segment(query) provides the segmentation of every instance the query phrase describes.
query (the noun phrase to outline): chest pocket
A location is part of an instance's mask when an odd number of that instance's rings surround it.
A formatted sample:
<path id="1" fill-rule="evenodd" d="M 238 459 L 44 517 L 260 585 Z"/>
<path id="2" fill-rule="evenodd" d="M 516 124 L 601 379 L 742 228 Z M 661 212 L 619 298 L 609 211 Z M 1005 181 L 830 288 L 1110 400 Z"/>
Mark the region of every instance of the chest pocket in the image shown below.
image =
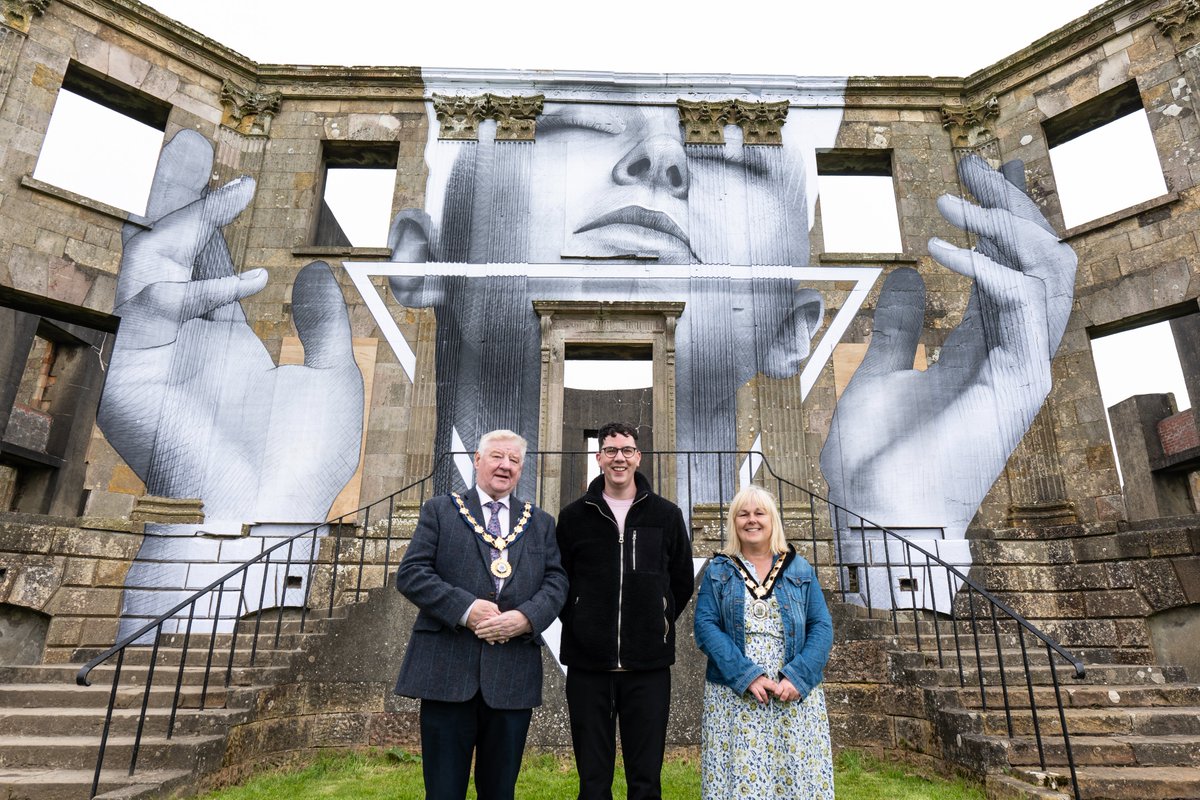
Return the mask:
<path id="1" fill-rule="evenodd" d="M 661 528 L 641 526 L 627 529 L 626 534 L 626 540 L 629 550 L 627 563 L 629 571 L 636 572 L 662 572 L 665 560 L 663 550 L 663 533 Z"/>

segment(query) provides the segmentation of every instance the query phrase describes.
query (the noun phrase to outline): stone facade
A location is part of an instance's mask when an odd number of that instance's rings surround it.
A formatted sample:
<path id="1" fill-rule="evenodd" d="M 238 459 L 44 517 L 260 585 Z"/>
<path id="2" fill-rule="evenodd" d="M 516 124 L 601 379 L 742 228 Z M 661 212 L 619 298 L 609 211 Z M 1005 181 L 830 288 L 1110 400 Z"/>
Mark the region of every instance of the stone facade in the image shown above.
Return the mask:
<path id="1" fill-rule="evenodd" d="M 1196 535 L 1128 531 L 1130 518 L 1111 453 L 1089 337 L 1151 319 L 1200 312 L 1200 132 L 1193 91 L 1200 83 L 1200 21 L 1186 4 L 1154 0 L 1111 0 L 1079 20 L 967 78 L 850 78 L 835 147 L 853 151 L 890 151 L 903 251 L 884 255 L 825 251 L 818 207 L 811 238 L 811 265 L 878 265 L 886 276 L 901 267 L 916 267 L 928 287 L 921 350 L 932 364 L 967 305 L 968 281 L 934 263 L 925 247 L 932 235 L 964 247 L 971 242 L 936 210 L 939 195 L 964 193 L 955 169 L 959 158 L 975 152 L 994 164 L 1021 158 L 1029 191 L 1050 222 L 1062 232 L 1062 217 L 1044 122 L 1132 81 L 1147 114 L 1168 192 L 1062 233 L 1079 257 L 1073 312 L 1055 359 L 1050 398 L 973 520 L 970 536 L 979 578 L 1064 643 L 1103 661 L 1154 657 L 1153 615 L 1199 605 Z M 123 225 L 143 222 L 121 210 L 32 178 L 57 93 L 72 63 L 170 106 L 165 135 L 191 129 L 215 144 L 213 187 L 246 173 L 258 182 L 252 205 L 225 231 L 237 271 L 266 267 L 267 287 L 241 302 L 251 327 L 277 362 L 295 349 L 290 289 L 310 261 L 389 261 L 390 249 L 315 245 L 327 143 L 387 144 L 398 153 L 392 212 L 424 206 L 428 168 L 424 157 L 430 124 L 471 146 L 470 130 L 504 117 L 510 147 L 527 147 L 541 102 L 519 107 L 503 76 L 462 74 L 463 95 L 481 100 L 477 115 L 435 102 L 415 68 L 352 68 L 257 64 L 131 0 L 53 0 L 0 24 L 0 321 L 25 336 L 43 317 L 97 331 L 97 353 L 111 330 Z M 92 423 L 98 393 L 90 393 L 91 410 L 64 466 L 79 473 L 70 498 L 8 490 L 26 463 L 9 457 L 0 462 L 0 493 L 15 511 L 71 518 L 0 527 L 1 603 L 50 616 L 43 658 L 62 662 L 114 642 L 124 576 L 142 538 L 138 524 L 92 529 L 84 518 L 126 518 L 147 490 Z M 412 381 L 344 270 L 334 268 L 367 381 L 360 474 L 346 508 L 357 507 L 430 473 L 437 407 L 434 312 L 389 305 L 406 340 L 417 343 Z M 766 454 L 791 482 L 824 492 L 818 460 L 843 379 L 831 365 L 798 408 L 800 378 L 756 377 L 738 390 L 738 441 L 747 446 L 766 431 Z M 736 104 L 683 105 L 689 135 L 710 142 L 728 121 L 771 146 L 780 109 Z M 396 715 L 379 722 L 350 718 L 319 741 L 385 742 L 411 736 L 411 719 Z M 905 709 L 917 699 L 889 695 L 890 712 L 871 722 L 881 748 L 930 735 Z M 36 435 L 39 410 L 0 408 L 0 434 Z M 843 337 L 843 353 L 868 343 L 878 287 Z M 842 642 L 838 657 L 847 671 L 857 664 L 885 669 L 878 647 Z M 8 371 L 0 380 L 14 402 L 28 355 L 1 348 Z M 651 331 L 673 361 L 673 316 L 657 309 L 667 322 Z M 655 414 L 675 400 L 656 382 Z M 361 701 L 349 684 L 338 689 L 348 707 Z M 837 286 L 828 302 L 834 310 L 849 292 Z M 373 696 L 372 712 L 401 714 Z M 390 725 L 387 733 L 364 733 L 367 723 Z M 870 702 L 874 685 L 847 697 Z M 544 78 L 571 89 L 571 76 Z M 287 696 L 276 712 L 305 701 Z"/>

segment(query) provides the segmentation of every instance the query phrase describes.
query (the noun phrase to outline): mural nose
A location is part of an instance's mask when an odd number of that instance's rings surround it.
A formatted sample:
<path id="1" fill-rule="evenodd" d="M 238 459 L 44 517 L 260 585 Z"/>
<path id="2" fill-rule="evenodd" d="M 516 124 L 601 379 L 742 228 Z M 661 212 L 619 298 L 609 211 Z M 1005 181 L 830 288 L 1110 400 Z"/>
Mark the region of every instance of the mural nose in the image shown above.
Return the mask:
<path id="1" fill-rule="evenodd" d="M 645 183 L 655 188 L 661 188 L 677 198 L 686 198 L 688 194 L 689 176 L 685 152 L 680 142 L 675 138 L 665 135 L 658 135 L 640 141 L 623 156 L 613 169 L 613 178 L 616 183 L 622 185 Z"/>

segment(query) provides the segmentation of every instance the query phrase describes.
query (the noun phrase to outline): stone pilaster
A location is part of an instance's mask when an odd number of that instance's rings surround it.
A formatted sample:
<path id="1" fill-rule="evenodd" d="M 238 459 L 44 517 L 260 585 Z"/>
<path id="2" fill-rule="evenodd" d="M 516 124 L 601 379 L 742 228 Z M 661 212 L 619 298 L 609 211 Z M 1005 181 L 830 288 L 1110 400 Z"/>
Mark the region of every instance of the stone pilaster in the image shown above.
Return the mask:
<path id="1" fill-rule="evenodd" d="M 7 96 L 9 84 L 33 17 L 41 15 L 49 4 L 49 0 L 0 0 L 0 47 L 0 97 Z"/>
<path id="2" fill-rule="evenodd" d="M 435 94 L 431 96 L 436 116 L 439 122 L 439 140 L 475 141 L 479 140 L 479 124 L 486 119 L 495 120 L 497 124 L 495 136 L 496 141 L 534 141 L 536 132 L 536 119 L 543 109 L 544 95 L 524 96 L 503 96 L 488 93 L 478 96 L 448 96 Z"/>
<path id="3" fill-rule="evenodd" d="M 685 144 L 724 144 L 723 127 L 729 122 L 734 109 L 729 101 L 689 101 L 680 99 L 676 102 L 683 131 Z"/>
<path id="4" fill-rule="evenodd" d="M 1181 0 L 1154 17 L 1154 22 L 1160 33 L 1171 39 L 1178 53 L 1190 48 L 1200 42 L 1200 0 Z"/>
<path id="5" fill-rule="evenodd" d="M 1071 524 L 1078 522 L 1073 503 L 1068 499 L 1064 480 L 1058 458 L 1058 444 L 1053 425 L 1053 400 L 1047 400 L 1010 459 L 1006 469 L 1011 488 L 1011 501 L 1008 513 L 1008 524 L 1012 527 L 1036 527 Z"/>
<path id="6" fill-rule="evenodd" d="M 495 138 L 498 141 L 535 141 L 536 119 L 543 109 L 544 95 L 528 96 L 515 96 L 507 97 L 488 94 L 488 116 L 497 122 Z"/>
<path id="7" fill-rule="evenodd" d="M 466 96 L 449 96 L 433 94 L 431 98 L 435 114 L 439 124 L 439 140 L 478 141 L 478 124 L 488 117 L 488 95 L 470 97 Z"/>
<path id="8" fill-rule="evenodd" d="M 50 0 L 0 0 L 0 18 L 6 26 L 23 33 L 27 34 L 34 18 L 42 15 L 49 4 Z"/>
<path id="9" fill-rule="evenodd" d="M 991 121 L 999 117 L 999 103 L 996 95 L 991 95 L 976 103 L 946 105 L 941 108 L 942 126 L 949 134 L 956 162 L 970 154 L 980 155 L 994 167 L 999 167 L 1001 163 L 1001 155 L 997 138 L 989 127 Z"/>
<path id="10" fill-rule="evenodd" d="M 269 135 L 270 125 L 274 116 L 279 112 L 282 96 L 280 92 L 263 93 L 252 90 L 225 79 L 221 91 L 221 100 L 223 108 L 222 124 L 244 135 Z"/>
<path id="11" fill-rule="evenodd" d="M 260 179 L 272 120 L 279 111 L 283 95 L 278 92 L 268 93 L 258 92 L 225 79 L 221 92 L 223 111 L 222 123 L 216 134 L 214 161 L 214 185 L 220 185 L 244 175 Z M 237 271 L 242 270 L 249 239 L 249 231 L 253 221 L 252 207 L 228 225 L 224 232 L 231 259 Z"/>
<path id="12" fill-rule="evenodd" d="M 759 102 L 736 100 L 732 103 L 733 108 L 732 121 L 742 129 L 744 145 L 763 145 L 782 146 L 781 131 L 788 115 L 789 105 L 788 101 L 772 102 Z"/>

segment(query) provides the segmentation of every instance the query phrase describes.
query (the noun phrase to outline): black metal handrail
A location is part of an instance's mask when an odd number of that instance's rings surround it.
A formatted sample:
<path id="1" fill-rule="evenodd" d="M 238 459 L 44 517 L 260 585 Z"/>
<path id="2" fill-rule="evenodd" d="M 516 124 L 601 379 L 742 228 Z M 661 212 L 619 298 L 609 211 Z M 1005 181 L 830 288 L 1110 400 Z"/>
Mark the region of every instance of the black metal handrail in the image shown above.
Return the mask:
<path id="1" fill-rule="evenodd" d="M 907 607 L 899 606 L 894 573 L 903 573 L 913 588 L 922 577 L 926 587 L 938 585 L 933 573 L 940 569 L 949 600 L 943 613 L 934 595 L 931 617 L 938 668 L 946 668 L 950 657 L 943 645 L 942 625 L 950 625 L 960 690 L 968 688 L 967 665 L 973 658 L 976 675 L 970 690 L 978 693 L 983 711 L 989 711 L 988 688 L 1000 688 L 1009 739 L 1014 737 L 1013 707 L 1001 638 L 1015 632 L 1040 766 L 1045 772 L 1047 764 L 1027 637 L 1045 650 L 1054 693 L 1056 713 L 1075 797 L 1080 797 L 1055 659 L 1068 663 L 1081 678 L 1085 668 L 1077 658 L 959 568 L 893 530 L 880 526 L 776 474 L 762 453 L 739 451 L 646 451 L 642 466 L 661 495 L 677 498 L 717 498 L 713 503 L 696 502 L 687 509 L 695 524 L 703 513 L 719 523 L 724 519 L 727 501 L 738 483 L 738 459 L 753 459 L 764 478 L 755 482 L 775 489 L 785 525 L 808 524 L 808 540 L 798 543 L 820 575 L 835 571 L 837 593 L 844 601 L 864 606 L 869 617 L 886 611 L 898 636 Z M 264 539 L 262 551 L 129 634 L 85 664 L 76 675 L 79 685 L 89 685 L 91 671 L 115 658 L 113 676 L 92 786 L 92 797 L 98 790 L 128 648 L 153 637 L 129 764 L 129 775 L 135 774 L 158 663 L 167 635 L 182 635 L 166 733 L 169 740 L 176 729 L 191 654 L 193 669 L 203 668 L 197 708 L 205 710 L 214 678 L 230 686 L 241 636 L 248 635 L 248 665 L 254 668 L 269 636 L 278 648 L 288 607 L 300 611 L 296 632 L 304 633 L 310 617 L 323 610 L 330 617 L 341 601 L 357 602 L 365 591 L 385 584 L 392 564 L 393 539 L 406 539 L 417 508 L 432 494 L 439 465 L 461 453 L 444 453 L 435 460 L 431 473 L 378 501 L 270 544 Z M 565 497 L 579 496 L 582 485 L 562 486 L 563 465 L 571 458 L 589 457 L 585 452 L 531 452 L 523 489 L 535 491 L 539 505 L 555 509 Z M 915 588 L 911 607 L 913 639 L 919 653 L 925 650 L 931 634 L 923 632 Z M 985 680 L 984 655 L 992 655 L 986 642 L 990 630 L 999 679 Z M 873 576 L 882 569 L 889 587 L 885 605 L 872 591 Z M 871 557 L 875 540 L 883 542 L 882 564 Z M 827 524 L 818 524 L 818 508 L 828 510 Z M 273 614 L 276 620 L 265 631 L 262 622 Z M 228 652 L 216 643 L 227 634 Z M 904 559 L 891 557 L 896 547 L 902 548 Z M 208 628 L 207 642 L 197 631 Z M 257 587 L 250 579 L 262 573 Z M 394 535 L 401 521 L 402 536 Z"/>

